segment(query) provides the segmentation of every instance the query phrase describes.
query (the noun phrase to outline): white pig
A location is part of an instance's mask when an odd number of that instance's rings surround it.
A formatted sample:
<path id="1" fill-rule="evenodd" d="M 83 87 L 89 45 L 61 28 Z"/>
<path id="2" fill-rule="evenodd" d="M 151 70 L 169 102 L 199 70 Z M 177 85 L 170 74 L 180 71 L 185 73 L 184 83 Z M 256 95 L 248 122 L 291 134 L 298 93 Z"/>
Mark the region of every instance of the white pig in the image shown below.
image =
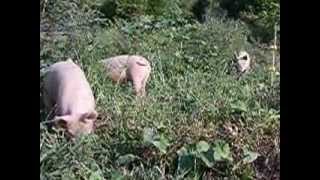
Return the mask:
<path id="1" fill-rule="evenodd" d="M 236 64 L 238 66 L 236 66 L 239 73 L 242 74 L 246 73 L 250 68 L 251 59 L 250 58 L 249 54 L 245 51 L 240 51 L 238 55 L 235 52 Z"/>
<path id="2" fill-rule="evenodd" d="M 151 72 L 151 68 L 150 64 L 147 59 L 141 56 L 135 55 L 118 55 L 120 56 L 116 56 L 102 60 L 102 62 L 106 71 L 108 77 L 109 77 L 115 82 L 119 83 L 123 83 L 127 81 L 131 81 L 133 85 L 134 91 L 134 93 L 138 96 L 145 96 L 146 92 L 145 88 L 149 77 Z"/>
<path id="3" fill-rule="evenodd" d="M 55 106 L 55 116 L 53 121 L 59 126 L 65 129 L 68 135 L 72 137 L 75 137 L 81 134 L 88 134 L 93 132 L 95 120 L 97 119 L 98 114 L 95 109 L 95 102 L 94 98 L 93 93 L 87 80 L 84 73 L 78 65 L 76 65 L 70 58 L 66 61 L 60 62 L 54 64 L 50 66 L 45 74 L 44 79 L 44 102 L 47 108 L 47 109 L 51 110 Z"/>

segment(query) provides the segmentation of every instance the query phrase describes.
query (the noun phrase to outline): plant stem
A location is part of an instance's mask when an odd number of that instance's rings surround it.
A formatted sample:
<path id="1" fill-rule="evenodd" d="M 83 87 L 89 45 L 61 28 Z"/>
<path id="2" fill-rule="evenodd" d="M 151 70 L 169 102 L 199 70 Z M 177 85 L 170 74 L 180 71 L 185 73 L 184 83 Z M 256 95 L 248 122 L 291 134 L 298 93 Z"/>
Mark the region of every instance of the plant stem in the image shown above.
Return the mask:
<path id="1" fill-rule="evenodd" d="M 271 79 L 271 86 L 273 86 L 274 79 L 274 75 L 276 70 L 275 65 L 275 58 L 277 47 L 277 43 L 276 45 L 277 40 L 276 27 L 276 23 L 274 26 L 274 42 L 272 50 L 272 58 L 273 56 L 272 64 Z"/>

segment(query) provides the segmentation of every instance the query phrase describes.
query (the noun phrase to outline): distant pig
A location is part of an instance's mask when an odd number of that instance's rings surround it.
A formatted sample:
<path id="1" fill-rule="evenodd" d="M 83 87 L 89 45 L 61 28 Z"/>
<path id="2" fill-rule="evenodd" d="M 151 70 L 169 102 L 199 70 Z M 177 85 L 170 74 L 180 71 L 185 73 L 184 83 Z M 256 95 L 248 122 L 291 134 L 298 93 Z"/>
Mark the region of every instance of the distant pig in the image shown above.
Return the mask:
<path id="1" fill-rule="evenodd" d="M 119 83 L 123 83 L 128 81 L 132 82 L 134 90 L 135 95 L 140 96 L 145 96 L 146 94 L 146 90 L 145 90 L 148 79 L 150 75 L 151 69 L 150 62 L 149 64 L 148 60 L 141 56 L 135 55 L 121 55 L 102 60 L 102 61 L 108 77 L 109 77 L 115 82 Z"/>
<path id="2" fill-rule="evenodd" d="M 60 62 L 54 64 L 50 66 L 45 74 L 44 79 L 44 102 L 46 107 L 50 110 L 56 107 L 54 112 L 55 116 L 53 120 L 57 126 L 64 128 L 69 136 L 74 137 L 78 136 L 81 134 L 88 134 L 93 132 L 94 128 L 94 124 L 97 118 L 98 114 L 95 109 L 95 102 L 94 98 L 93 93 L 87 80 L 84 73 L 78 65 L 76 65 L 70 58 L 66 61 Z"/>
<path id="3" fill-rule="evenodd" d="M 235 53 L 236 65 L 238 71 L 241 75 L 245 73 L 250 69 L 250 65 L 251 61 L 249 54 L 245 51 L 240 51 L 239 54 Z"/>

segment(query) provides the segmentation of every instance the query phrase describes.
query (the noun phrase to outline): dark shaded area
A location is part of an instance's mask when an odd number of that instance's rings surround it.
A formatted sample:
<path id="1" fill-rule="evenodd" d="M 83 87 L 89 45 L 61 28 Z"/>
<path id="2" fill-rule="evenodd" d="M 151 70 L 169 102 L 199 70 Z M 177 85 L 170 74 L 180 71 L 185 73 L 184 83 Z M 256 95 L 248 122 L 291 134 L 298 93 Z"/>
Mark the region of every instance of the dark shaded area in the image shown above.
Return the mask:
<path id="1" fill-rule="evenodd" d="M 103 4 L 100 6 L 99 10 L 103 15 L 103 17 L 111 20 L 115 20 L 114 19 L 117 14 L 116 10 L 117 10 L 118 7 L 115 1 L 111 0 L 105 0 Z"/>
<path id="2" fill-rule="evenodd" d="M 206 16 L 208 9 L 209 4 L 210 6 L 210 2 L 207 0 L 198 0 L 192 7 L 192 12 L 198 21 L 202 23 L 205 22 L 206 18 L 205 16 Z"/>
<path id="3" fill-rule="evenodd" d="M 226 9 L 228 11 L 228 15 L 229 17 L 238 18 L 240 17 L 240 12 L 249 10 L 248 8 L 249 6 L 247 5 L 253 5 L 255 4 L 255 0 L 236 0 L 238 1 L 230 0 L 219 0 L 221 8 Z"/>

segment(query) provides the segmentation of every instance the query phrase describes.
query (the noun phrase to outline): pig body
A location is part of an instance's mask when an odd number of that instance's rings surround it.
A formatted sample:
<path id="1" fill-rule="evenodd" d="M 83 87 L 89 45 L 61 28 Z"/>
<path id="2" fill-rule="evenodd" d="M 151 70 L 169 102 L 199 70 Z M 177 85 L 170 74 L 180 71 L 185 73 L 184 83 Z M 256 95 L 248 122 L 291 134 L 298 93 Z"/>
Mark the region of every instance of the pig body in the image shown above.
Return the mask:
<path id="1" fill-rule="evenodd" d="M 237 55 L 236 53 L 235 55 L 237 62 L 237 69 L 240 74 L 244 74 L 245 73 L 249 70 L 250 70 L 250 66 L 251 60 L 249 54 L 245 51 L 239 51 L 241 52 Z"/>
<path id="2" fill-rule="evenodd" d="M 119 55 L 121 56 L 117 56 L 106 59 L 102 61 L 103 64 L 107 74 L 113 81 L 119 83 L 123 83 L 128 81 L 132 82 L 135 94 L 138 96 L 145 96 L 146 92 L 145 88 L 149 77 L 151 72 L 151 67 L 149 62 L 144 57 L 135 55 L 129 56 L 131 55 Z"/>
<path id="3" fill-rule="evenodd" d="M 55 106 L 55 122 L 66 129 L 68 134 L 72 136 L 76 136 L 80 134 L 87 134 L 92 132 L 94 127 L 94 123 L 96 119 L 98 114 L 95 110 L 95 102 L 94 97 L 92 91 L 83 71 L 70 58 L 66 61 L 56 63 L 50 66 L 44 77 L 44 102 L 47 108 L 47 109 L 51 110 Z"/>

